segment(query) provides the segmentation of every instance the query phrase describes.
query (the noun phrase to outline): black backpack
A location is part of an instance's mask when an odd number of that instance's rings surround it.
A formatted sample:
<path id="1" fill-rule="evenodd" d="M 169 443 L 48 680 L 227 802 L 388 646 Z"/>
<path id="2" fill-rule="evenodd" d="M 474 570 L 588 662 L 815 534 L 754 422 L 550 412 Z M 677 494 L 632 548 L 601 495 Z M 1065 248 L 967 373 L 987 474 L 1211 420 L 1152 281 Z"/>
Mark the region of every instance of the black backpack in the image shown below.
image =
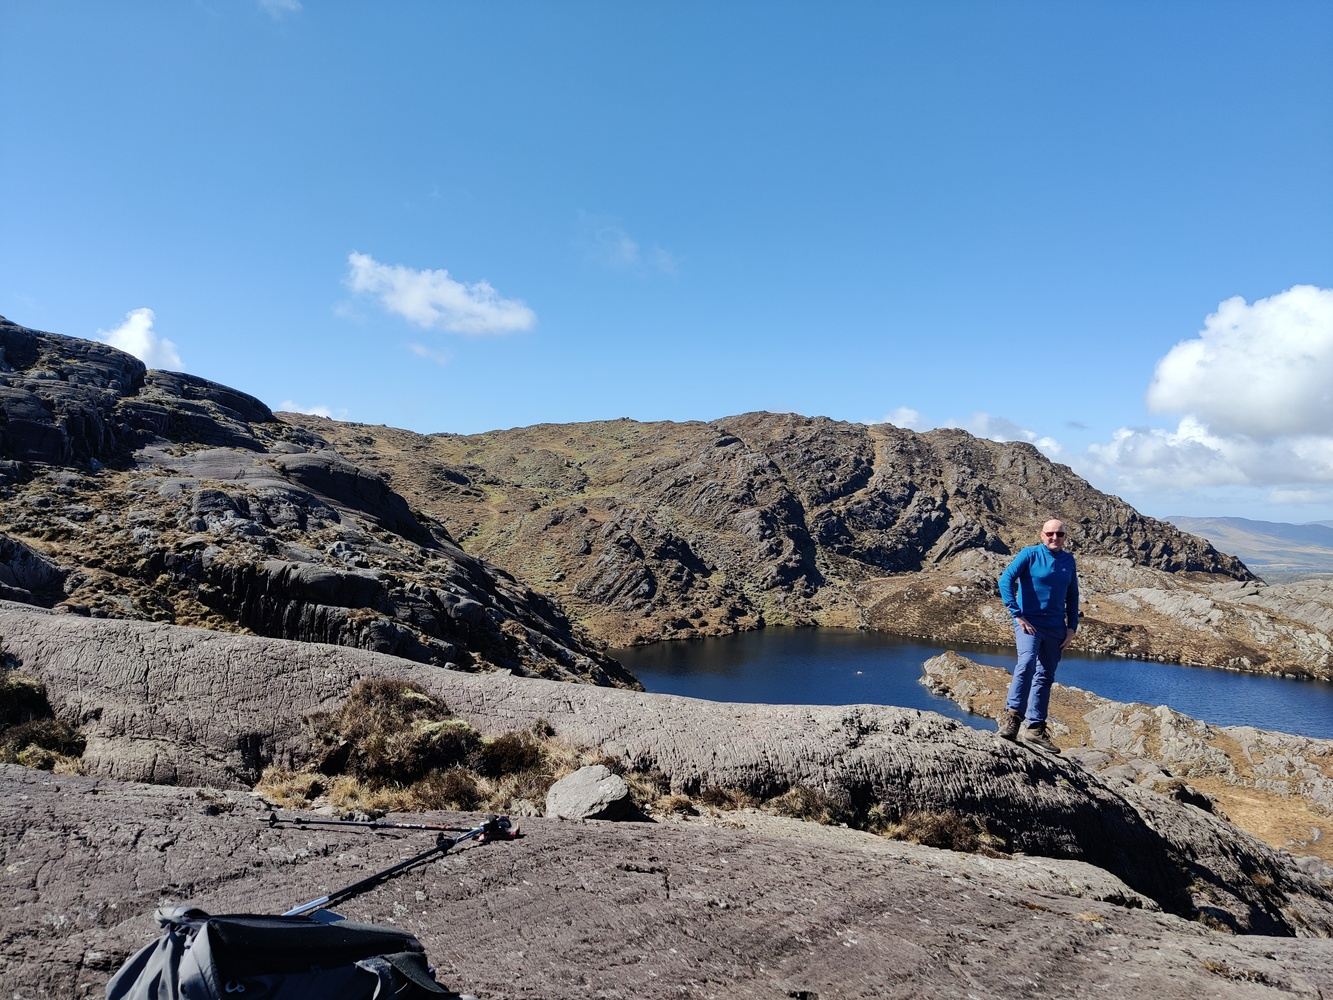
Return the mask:
<path id="1" fill-rule="evenodd" d="M 436 981 L 418 938 L 403 930 L 345 921 L 325 922 L 305 916 L 233 915 L 212 916 L 195 908 L 181 907 L 156 911 L 164 936 L 129 958 L 107 985 L 106 1000 L 390 1000 L 462 1000 Z"/>

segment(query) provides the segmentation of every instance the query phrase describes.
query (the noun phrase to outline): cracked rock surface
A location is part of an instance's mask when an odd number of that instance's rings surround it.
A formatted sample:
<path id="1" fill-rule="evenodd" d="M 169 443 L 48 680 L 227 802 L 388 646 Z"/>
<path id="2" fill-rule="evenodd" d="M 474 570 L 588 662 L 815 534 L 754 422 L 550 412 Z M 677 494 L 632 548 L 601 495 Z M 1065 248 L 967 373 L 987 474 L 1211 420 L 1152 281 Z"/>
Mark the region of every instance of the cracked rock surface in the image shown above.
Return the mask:
<path id="1" fill-rule="evenodd" d="M 1006 861 L 902 844 L 863 834 L 744 814 L 725 822 L 611 823 L 525 820 L 523 840 L 464 849 L 384 883 L 338 907 L 350 919 L 395 924 L 420 937 L 443 983 L 488 998 L 826 997 L 1163 997 L 1321 997 L 1333 989 L 1333 941 L 1225 936 L 1133 902 L 1132 893 L 1078 862 L 1028 858 Z M 249 795 L 64 777 L 0 765 L 0 987 L 23 999 L 97 997 L 123 957 L 158 935 L 151 913 L 157 906 L 187 901 L 213 912 L 280 912 L 420 851 L 421 836 L 323 828 L 269 828 L 266 810 Z M 433 814 L 415 819 L 472 822 L 477 817 Z"/>

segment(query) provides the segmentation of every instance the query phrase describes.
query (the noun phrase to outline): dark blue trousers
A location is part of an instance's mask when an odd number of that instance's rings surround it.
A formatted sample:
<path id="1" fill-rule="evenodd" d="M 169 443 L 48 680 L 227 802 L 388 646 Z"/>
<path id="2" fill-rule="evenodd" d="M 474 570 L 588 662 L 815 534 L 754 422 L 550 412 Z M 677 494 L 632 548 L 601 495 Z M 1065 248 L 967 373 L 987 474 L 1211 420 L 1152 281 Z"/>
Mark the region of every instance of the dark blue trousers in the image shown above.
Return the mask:
<path id="1" fill-rule="evenodd" d="M 1015 621 L 1014 627 L 1018 655 L 1006 703 L 1008 709 L 1023 712 L 1028 725 L 1040 724 L 1046 720 L 1051 689 L 1062 653 L 1062 644 L 1066 636 L 1066 628 L 1052 629 L 1037 626 L 1037 635 L 1027 635 Z"/>

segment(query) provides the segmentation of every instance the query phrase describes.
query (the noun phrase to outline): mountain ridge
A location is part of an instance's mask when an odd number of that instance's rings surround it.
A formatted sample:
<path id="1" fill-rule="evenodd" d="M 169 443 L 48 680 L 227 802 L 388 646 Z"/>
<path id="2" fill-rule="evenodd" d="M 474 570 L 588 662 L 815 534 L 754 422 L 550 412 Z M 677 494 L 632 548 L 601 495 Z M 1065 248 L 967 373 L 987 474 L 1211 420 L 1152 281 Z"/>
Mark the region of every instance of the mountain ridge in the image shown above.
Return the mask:
<path id="1" fill-rule="evenodd" d="M 772 624 L 865 627 L 936 641 L 1012 642 L 1008 618 L 996 596 L 995 579 L 1012 553 L 1032 541 L 1047 516 L 1065 518 L 1084 583 L 1086 625 L 1076 641 L 1083 651 L 1322 676 L 1330 675 L 1325 633 L 1333 608 L 1319 591 L 1280 602 L 1239 560 L 1098 490 L 1027 444 L 988 442 L 954 429 L 918 433 L 886 425 L 861 425 L 791 414 L 751 413 L 709 421 L 641 422 L 626 419 L 541 425 L 471 435 L 433 434 L 284 413 L 279 418 L 322 435 L 353 462 L 374 470 L 416 506 L 444 523 L 465 548 L 507 569 L 536 589 L 549 591 L 595 636 L 614 645 L 721 634 Z M 1313 618 L 1276 620 L 1277 604 L 1312 608 Z"/>
<path id="2" fill-rule="evenodd" d="M 787 414 L 753 413 L 680 424 L 615 421 L 533 427 L 475 435 L 431 435 L 274 412 L 252 396 L 188 374 L 153 371 L 110 346 L 2 323 L 0 342 L 0 596 L 87 616 L 137 618 L 365 648 L 430 663 L 635 686 L 605 648 L 784 624 L 868 628 L 937 641 L 1010 642 L 1010 622 L 994 591 L 998 571 L 1049 515 L 1065 518 L 1079 559 L 1087 613 L 1075 647 L 1087 651 L 1325 678 L 1332 676 L 1333 596 L 1317 587 L 1265 588 L 1241 561 L 1104 493 L 1025 444 L 987 442 L 954 429 L 926 432 Z"/>

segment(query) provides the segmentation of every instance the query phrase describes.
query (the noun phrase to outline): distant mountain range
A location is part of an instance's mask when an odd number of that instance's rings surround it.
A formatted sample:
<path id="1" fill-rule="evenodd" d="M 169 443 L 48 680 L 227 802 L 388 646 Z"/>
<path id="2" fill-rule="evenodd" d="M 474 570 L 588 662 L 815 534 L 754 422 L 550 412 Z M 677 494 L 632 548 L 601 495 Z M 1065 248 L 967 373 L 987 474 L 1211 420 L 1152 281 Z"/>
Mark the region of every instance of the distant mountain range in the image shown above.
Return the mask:
<path id="1" fill-rule="evenodd" d="M 1219 550 L 1238 556 L 1255 572 L 1270 582 L 1316 576 L 1333 575 L 1333 521 L 1319 521 L 1302 524 L 1263 521 L 1232 517 L 1198 517 L 1170 516 L 1164 519 L 1185 531 L 1205 538 Z"/>

